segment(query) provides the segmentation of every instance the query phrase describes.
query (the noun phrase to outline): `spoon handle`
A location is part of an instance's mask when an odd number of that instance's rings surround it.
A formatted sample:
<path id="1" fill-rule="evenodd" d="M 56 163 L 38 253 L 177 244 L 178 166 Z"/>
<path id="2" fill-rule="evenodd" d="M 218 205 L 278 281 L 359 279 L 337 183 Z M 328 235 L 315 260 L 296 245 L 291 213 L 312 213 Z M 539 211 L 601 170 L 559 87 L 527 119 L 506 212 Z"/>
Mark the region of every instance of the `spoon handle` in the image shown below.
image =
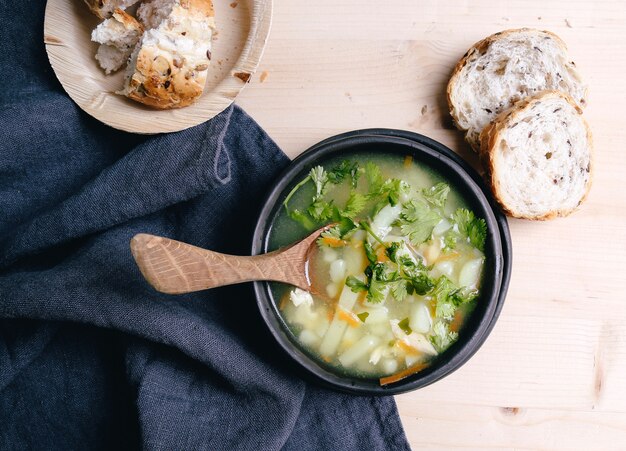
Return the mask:
<path id="1" fill-rule="evenodd" d="M 289 283 L 307 290 L 309 286 L 306 273 L 306 263 L 299 248 L 301 243 L 290 248 L 256 256 L 234 256 L 211 251 L 168 238 L 145 234 L 137 234 L 131 240 L 130 246 L 132 254 L 141 272 L 148 282 L 158 291 L 171 294 L 182 294 L 227 285 L 256 280 L 269 280 Z"/>

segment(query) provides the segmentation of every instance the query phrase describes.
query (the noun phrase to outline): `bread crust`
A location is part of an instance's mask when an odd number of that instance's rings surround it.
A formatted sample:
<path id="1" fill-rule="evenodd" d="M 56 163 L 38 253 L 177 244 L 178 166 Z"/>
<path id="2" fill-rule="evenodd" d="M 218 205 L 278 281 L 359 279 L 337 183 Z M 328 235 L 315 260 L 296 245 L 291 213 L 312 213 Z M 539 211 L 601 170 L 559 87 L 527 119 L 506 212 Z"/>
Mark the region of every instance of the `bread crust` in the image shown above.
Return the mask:
<path id="1" fill-rule="evenodd" d="M 582 115 L 582 110 L 576 101 L 569 95 L 560 91 L 548 90 L 518 101 L 514 106 L 498 115 L 493 122 L 483 129 L 480 135 L 480 158 L 486 172 L 485 176 L 494 197 L 505 213 L 509 216 L 517 218 L 535 220 L 549 220 L 558 217 L 565 217 L 577 210 L 586 199 L 591 188 L 594 171 L 594 155 L 592 135 L 589 125 Z M 537 103 L 547 99 L 556 97 L 561 98 L 568 102 L 575 110 L 584 124 L 589 145 L 590 158 L 589 163 L 589 176 L 584 193 L 576 207 L 572 209 L 565 209 L 553 210 L 539 216 L 532 216 L 513 211 L 504 201 L 497 171 L 497 150 L 501 142 L 503 133 L 517 122 L 523 113 Z"/>
<path id="2" fill-rule="evenodd" d="M 142 24 L 132 16 L 123 10 L 119 8 L 115 8 L 111 16 L 112 17 L 122 24 L 125 28 L 129 30 L 134 29 L 140 32 L 144 32 L 144 28 Z"/>
<path id="3" fill-rule="evenodd" d="M 105 19 L 113 15 L 114 10 L 117 9 L 117 3 L 112 0 L 84 0 L 84 1 L 92 12 L 94 14 L 101 19 Z"/>
<path id="4" fill-rule="evenodd" d="M 203 91 L 206 80 L 207 70 L 210 63 L 210 52 L 207 51 L 206 62 L 191 67 L 188 62 L 179 60 L 176 55 L 171 52 L 162 51 L 153 46 L 142 46 L 137 53 L 135 72 L 130 76 L 127 88 L 122 93 L 134 100 L 158 109 L 167 109 L 184 107 L 191 104 L 199 98 Z M 171 14 L 183 14 L 195 20 L 209 22 L 209 26 L 214 29 L 213 19 L 214 11 L 211 0 L 180 0 L 178 5 L 174 7 Z"/>
<path id="5" fill-rule="evenodd" d="M 446 96 L 449 110 L 456 128 L 462 131 L 467 132 L 467 129 L 460 126 L 458 116 L 452 100 L 452 93 L 458 84 L 461 73 L 464 68 L 475 56 L 484 54 L 489 47 L 495 42 L 515 33 L 519 33 L 524 32 L 537 34 L 546 34 L 550 36 L 565 53 L 567 51 L 567 47 L 564 41 L 558 36 L 550 31 L 527 28 L 518 28 L 505 30 L 495 33 L 475 43 L 463 56 L 457 63 L 454 68 L 446 89 Z M 480 143 L 476 143 L 471 141 L 466 133 L 465 139 L 475 152 L 479 152 L 480 148 Z"/>

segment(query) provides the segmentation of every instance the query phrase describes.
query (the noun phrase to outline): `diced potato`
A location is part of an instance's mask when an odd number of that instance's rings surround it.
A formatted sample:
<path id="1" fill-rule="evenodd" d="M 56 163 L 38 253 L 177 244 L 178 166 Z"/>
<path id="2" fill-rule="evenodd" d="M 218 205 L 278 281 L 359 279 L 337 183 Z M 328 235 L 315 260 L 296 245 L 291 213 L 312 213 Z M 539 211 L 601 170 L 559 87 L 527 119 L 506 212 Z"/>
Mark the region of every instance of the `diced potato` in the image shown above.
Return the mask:
<path id="1" fill-rule="evenodd" d="M 434 235 L 442 235 L 449 230 L 452 226 L 450 222 L 446 219 L 442 219 L 435 227 L 433 231 Z"/>
<path id="2" fill-rule="evenodd" d="M 459 275 L 459 285 L 463 287 L 468 287 L 473 289 L 477 287 L 479 280 L 483 264 L 483 258 L 479 258 L 477 259 L 473 259 L 467 262 L 462 268 Z"/>
<path id="3" fill-rule="evenodd" d="M 320 347 L 320 354 L 325 357 L 331 357 L 335 354 L 348 325 L 345 321 L 341 320 L 336 312 L 329 328 L 322 340 Z M 347 311 L 351 311 L 358 298 L 358 294 L 351 291 L 351 289 L 344 285 L 337 305 Z"/>
<path id="4" fill-rule="evenodd" d="M 339 360 L 342 365 L 346 367 L 350 366 L 358 360 L 363 357 L 375 347 L 379 343 L 380 339 L 371 335 L 367 335 L 363 337 L 351 347 L 339 356 Z"/>
<path id="5" fill-rule="evenodd" d="M 299 288 L 296 288 L 291 291 L 290 295 L 290 299 L 296 307 L 301 306 L 299 305 L 304 304 L 313 305 L 313 300 L 312 295 L 307 291 L 303 290 Z"/>
<path id="6" fill-rule="evenodd" d="M 346 247 L 344 250 L 344 255 L 343 255 L 346 266 L 346 274 L 352 275 L 356 275 L 362 273 L 364 268 L 366 265 L 366 258 L 362 247 L 357 249 L 357 248 Z"/>
<path id="7" fill-rule="evenodd" d="M 421 357 L 417 354 L 407 354 L 405 357 L 405 362 L 407 367 L 411 367 L 412 366 L 419 361 Z"/>
<path id="8" fill-rule="evenodd" d="M 330 321 L 325 317 L 325 314 L 321 314 L 313 329 L 313 332 L 320 337 L 324 336 L 328 330 L 330 325 Z"/>
<path id="9" fill-rule="evenodd" d="M 433 264 L 439 257 L 441 253 L 440 240 L 433 239 L 431 244 L 426 247 L 424 252 L 424 256 L 428 265 Z"/>
<path id="10" fill-rule="evenodd" d="M 331 280 L 336 283 L 342 282 L 345 278 L 346 274 L 346 262 L 342 259 L 337 259 L 330 264 L 329 271 L 329 275 Z"/>
<path id="11" fill-rule="evenodd" d="M 312 346 L 320 342 L 320 337 L 313 332 L 307 329 L 305 329 L 300 333 L 299 340 L 301 342 L 307 346 Z"/>
<path id="12" fill-rule="evenodd" d="M 369 329 L 371 333 L 377 336 L 381 336 L 381 337 L 385 335 L 389 328 L 387 324 L 383 323 L 380 323 L 369 326 Z"/>
<path id="13" fill-rule="evenodd" d="M 321 247 L 323 261 L 327 263 L 331 263 L 337 259 L 338 257 L 338 253 L 336 250 L 329 247 L 323 246 L 325 247 Z"/>
<path id="14" fill-rule="evenodd" d="M 416 332 L 424 334 L 430 331 L 432 324 L 432 320 L 429 308 L 422 302 L 412 305 L 409 318 L 409 325 L 412 330 Z"/>
<path id="15" fill-rule="evenodd" d="M 452 278 L 453 276 L 455 266 L 454 262 L 446 260 L 447 261 L 442 261 L 436 264 L 433 269 L 433 274 L 437 277 L 445 274 L 448 278 Z"/>
<path id="16" fill-rule="evenodd" d="M 398 364 L 397 360 L 391 358 L 387 358 L 387 359 L 382 360 L 381 364 L 382 370 L 386 375 L 392 374 L 396 372 L 398 368 Z"/>
<path id="17" fill-rule="evenodd" d="M 387 205 L 380 210 L 371 222 L 372 231 L 382 240 L 384 240 L 386 236 L 391 230 L 391 225 L 400 215 L 402 207 L 399 203 L 395 206 Z M 367 238 L 371 240 L 371 237 Z"/>
<path id="18" fill-rule="evenodd" d="M 384 349 L 385 351 L 385 346 L 383 345 L 375 348 L 370 355 L 369 359 L 369 363 L 376 365 L 379 361 L 383 355 Z"/>
<path id="19" fill-rule="evenodd" d="M 326 287 L 326 292 L 327 294 L 330 298 L 335 299 L 338 294 L 339 290 L 339 286 L 335 283 L 329 283 Z"/>
<path id="20" fill-rule="evenodd" d="M 310 328 L 319 316 L 318 312 L 313 309 L 311 305 L 307 304 L 302 304 L 295 308 L 293 318 L 293 322 L 301 325 L 305 328 Z"/>
<path id="21" fill-rule="evenodd" d="M 388 319 L 388 309 L 383 306 L 378 306 L 376 307 L 368 308 L 363 311 L 369 313 L 365 320 L 365 324 L 370 325 L 384 323 L 386 323 Z"/>

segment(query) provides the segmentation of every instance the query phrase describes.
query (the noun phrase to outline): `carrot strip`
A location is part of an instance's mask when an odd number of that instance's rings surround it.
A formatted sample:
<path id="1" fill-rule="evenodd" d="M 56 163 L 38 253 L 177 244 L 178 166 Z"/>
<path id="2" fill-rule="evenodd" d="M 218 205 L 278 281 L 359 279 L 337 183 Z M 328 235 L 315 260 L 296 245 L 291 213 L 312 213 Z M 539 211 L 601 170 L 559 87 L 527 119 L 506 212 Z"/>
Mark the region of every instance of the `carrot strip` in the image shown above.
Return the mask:
<path id="1" fill-rule="evenodd" d="M 407 168 L 411 166 L 413 159 L 412 155 L 406 155 L 404 159 L 404 167 Z"/>
<path id="2" fill-rule="evenodd" d="M 419 363 L 413 366 L 399 372 L 390 376 L 384 377 L 379 379 L 380 386 L 383 386 L 391 384 L 399 381 L 411 375 L 419 372 L 428 367 L 431 363 L 426 362 L 424 363 Z"/>
<path id="3" fill-rule="evenodd" d="M 354 327 L 359 327 L 362 323 L 354 313 L 345 310 L 341 308 L 338 308 L 338 318 L 341 320 L 346 322 L 349 326 Z"/>
<path id="4" fill-rule="evenodd" d="M 405 351 L 405 352 L 413 354 L 420 354 L 420 351 L 409 345 L 409 344 L 402 340 L 398 340 L 396 343 L 399 347 Z"/>
<path id="5" fill-rule="evenodd" d="M 455 251 L 447 253 L 443 253 L 439 256 L 435 262 L 435 264 L 443 261 L 452 260 L 458 257 L 459 253 Z"/>
<path id="6" fill-rule="evenodd" d="M 335 237 L 330 236 L 326 236 L 321 238 L 323 244 L 336 248 L 345 246 L 347 244 L 346 241 Z"/>
<path id="7" fill-rule="evenodd" d="M 382 246 L 378 248 L 376 252 L 377 260 L 379 262 L 388 262 L 389 260 L 388 256 L 386 254 L 386 248 Z"/>

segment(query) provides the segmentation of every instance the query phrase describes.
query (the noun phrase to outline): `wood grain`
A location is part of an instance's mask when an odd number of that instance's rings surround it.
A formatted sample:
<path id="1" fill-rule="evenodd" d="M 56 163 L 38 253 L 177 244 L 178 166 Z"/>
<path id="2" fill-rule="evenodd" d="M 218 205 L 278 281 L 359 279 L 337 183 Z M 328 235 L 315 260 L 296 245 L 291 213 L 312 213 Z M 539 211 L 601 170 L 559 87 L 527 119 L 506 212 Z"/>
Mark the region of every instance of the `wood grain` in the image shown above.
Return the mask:
<path id="1" fill-rule="evenodd" d="M 626 1 L 617 1 L 457 1 L 439 2 L 328 0 L 313 2 L 293 0 L 275 4 L 272 35 L 258 73 L 237 100 L 292 158 L 320 140 L 337 133 L 368 127 L 389 127 L 417 131 L 443 142 L 477 167 L 477 159 L 454 128 L 447 113 L 444 89 L 455 63 L 474 42 L 498 30 L 528 26 L 551 30 L 561 36 L 589 85 L 589 104 L 584 113 L 595 136 L 596 172 L 590 196 L 579 212 L 567 218 L 544 223 L 510 220 L 514 252 L 512 282 L 502 316 L 483 348 L 460 370 L 431 386 L 396 398 L 409 441 L 415 449 L 569 449 L 592 450 L 626 449 L 626 191 L 622 185 L 626 170 L 626 128 L 618 107 L 626 102 L 626 84 L 622 82 L 626 61 Z"/>
<path id="2" fill-rule="evenodd" d="M 312 290 L 308 275 L 308 264 L 311 247 L 325 227 L 292 246 L 270 253 L 252 256 L 238 256 L 219 253 L 167 238 L 148 234 L 137 234 L 131 240 L 130 246 L 132 254 L 144 277 L 156 290 L 170 294 L 188 293 L 233 284 L 252 281 L 275 281 L 287 283 L 308 291 Z"/>
<path id="3" fill-rule="evenodd" d="M 129 132 L 147 134 L 178 131 L 201 123 L 215 116 L 228 107 L 245 86 L 258 67 L 270 31 L 273 5 L 273 0 L 245 0 L 233 2 L 214 1 L 217 35 L 213 38 L 212 59 L 208 72 L 204 95 L 194 104 L 185 108 L 170 110 L 156 110 L 116 94 L 123 86 L 123 70 L 105 76 L 94 57 L 98 45 L 90 41 L 90 33 L 100 21 L 90 13 L 82 0 L 48 0 L 44 28 L 44 40 L 49 59 L 57 77 L 70 97 L 87 113 L 112 127 Z"/>

